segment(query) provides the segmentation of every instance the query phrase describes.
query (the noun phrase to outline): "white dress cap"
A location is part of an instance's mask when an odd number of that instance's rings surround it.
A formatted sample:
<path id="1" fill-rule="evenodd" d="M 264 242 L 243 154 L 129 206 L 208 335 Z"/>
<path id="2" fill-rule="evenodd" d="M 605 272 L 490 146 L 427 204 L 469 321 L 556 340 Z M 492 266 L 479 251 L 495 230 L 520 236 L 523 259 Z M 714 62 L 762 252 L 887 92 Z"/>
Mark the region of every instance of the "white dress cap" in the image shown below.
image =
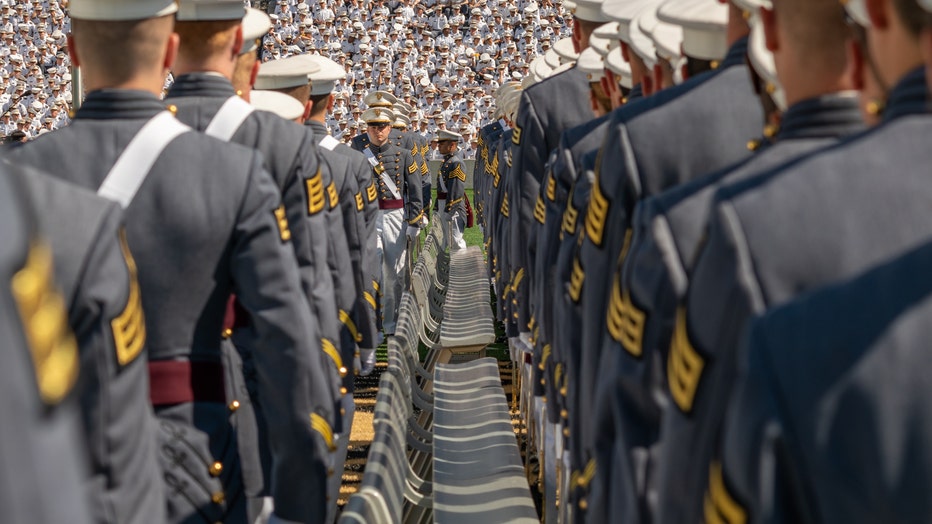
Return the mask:
<path id="1" fill-rule="evenodd" d="M 609 53 L 605 59 L 605 65 L 608 70 L 620 77 L 620 84 L 624 87 L 629 89 L 633 86 L 631 69 L 630 64 L 626 61 L 624 59 L 620 48 L 616 48 Z"/>
<path id="2" fill-rule="evenodd" d="M 328 58 L 320 55 L 307 55 L 308 59 L 318 64 L 319 70 L 308 74 L 308 78 L 311 83 L 311 96 L 323 95 L 332 92 L 336 86 L 336 82 L 345 78 L 347 74 L 343 66 Z"/>
<path id="3" fill-rule="evenodd" d="M 654 44 L 657 55 L 672 63 L 674 63 L 682 57 L 681 49 L 683 37 L 683 32 L 681 27 L 663 22 L 657 18 L 655 9 L 646 9 L 637 19 L 638 26 L 640 30 L 651 38 Z"/>
<path id="4" fill-rule="evenodd" d="M 556 42 L 553 47 L 554 52 L 560 57 L 560 65 L 575 62 L 579 55 L 575 49 L 571 38 L 565 38 Z"/>
<path id="5" fill-rule="evenodd" d="M 176 13 L 178 9 L 177 1 L 172 0 L 71 0 L 68 7 L 68 12 L 71 17 L 76 19 L 96 21 L 117 21 L 140 20 L 160 17 Z"/>
<path id="6" fill-rule="evenodd" d="M 726 33 L 729 6 L 716 0 L 667 0 L 660 7 L 657 13 L 658 20 L 683 27 L 683 53 L 690 57 L 706 60 L 721 60 L 727 52 Z"/>
<path id="7" fill-rule="evenodd" d="M 303 86 L 309 83 L 308 76 L 320 69 L 319 65 L 308 58 L 312 55 L 298 55 L 271 61 L 261 64 L 254 89 L 285 89 Z"/>
<path id="8" fill-rule="evenodd" d="M 240 51 L 240 55 L 255 51 L 259 44 L 260 39 L 267 33 L 271 27 L 271 20 L 267 13 L 260 10 L 252 8 L 247 8 L 246 13 L 243 19 L 243 45 Z"/>
<path id="9" fill-rule="evenodd" d="M 257 109 L 273 113 L 287 120 L 295 120 L 303 116 L 306 107 L 296 99 L 291 96 L 274 91 L 258 90 L 253 90 L 250 94 L 250 103 Z"/>
<path id="10" fill-rule="evenodd" d="M 648 6 L 658 4 L 663 0 L 605 0 L 601 7 L 604 14 L 610 19 L 619 23 L 619 28 L 618 39 L 631 44 L 629 33 L 629 26 L 638 13 Z"/>
<path id="11" fill-rule="evenodd" d="M 606 22 L 611 19 L 602 12 L 603 0 L 576 0 L 576 6 L 573 13 L 575 17 L 584 20 L 594 22 Z"/>
<path id="12" fill-rule="evenodd" d="M 604 77 L 604 65 L 602 56 L 596 51 L 590 47 L 586 49 L 580 54 L 576 64 L 577 69 L 585 75 L 589 83 L 599 82 Z"/>
<path id="13" fill-rule="evenodd" d="M 245 10 L 243 2 L 239 0 L 180 0 L 176 18 L 179 21 L 209 21 L 232 20 L 242 19 L 245 14 Z"/>

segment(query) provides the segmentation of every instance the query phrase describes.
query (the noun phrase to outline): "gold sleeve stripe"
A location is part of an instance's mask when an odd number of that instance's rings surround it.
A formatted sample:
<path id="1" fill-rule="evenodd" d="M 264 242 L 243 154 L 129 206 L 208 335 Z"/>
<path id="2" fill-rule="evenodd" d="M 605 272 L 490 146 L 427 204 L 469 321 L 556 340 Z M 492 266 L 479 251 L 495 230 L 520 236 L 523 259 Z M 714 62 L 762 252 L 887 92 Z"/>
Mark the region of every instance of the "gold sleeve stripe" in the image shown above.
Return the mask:
<path id="1" fill-rule="evenodd" d="M 336 446 L 334 444 L 333 432 L 331 426 L 323 417 L 315 413 L 311 413 L 310 418 L 311 426 L 313 430 L 320 434 L 328 448 L 332 452 L 336 450 Z"/>
<path id="2" fill-rule="evenodd" d="M 574 259 L 570 280 L 569 294 L 574 303 L 579 303 L 585 278 L 585 274 L 580 261 L 578 257 Z"/>
<path id="3" fill-rule="evenodd" d="M 376 308 L 376 303 L 375 299 L 372 294 L 367 291 L 366 291 L 362 293 L 365 300 L 372 308 Z"/>
<path id="4" fill-rule="evenodd" d="M 122 313 L 111 321 L 117 360 L 121 366 L 125 366 L 134 360 L 142 351 L 145 345 L 146 337 L 146 329 L 140 290 L 137 278 L 137 267 L 128 246 L 124 231 L 120 232 L 120 244 L 122 253 L 128 269 L 129 277 L 129 291 L 126 305 Z"/>
<path id="5" fill-rule="evenodd" d="M 418 167 L 416 162 L 412 162 L 409 166 L 407 171 L 411 174 L 413 174 L 417 172 Z"/>
<path id="6" fill-rule="evenodd" d="M 422 176 L 425 175 L 429 175 L 429 168 L 427 163 L 426 161 L 422 164 L 421 168 L 421 172 Z"/>
<path id="7" fill-rule="evenodd" d="M 417 223 L 423 216 L 424 212 L 422 209 L 421 212 L 416 216 L 409 220 L 408 221 L 409 224 L 413 225 Z"/>
<path id="8" fill-rule="evenodd" d="M 645 314 L 634 305 L 627 290 L 621 291 L 622 285 L 620 281 L 620 275 L 616 274 L 612 286 L 609 306 L 607 316 L 607 326 L 610 336 L 622 346 L 628 353 L 637 358 L 642 357 L 643 332 L 644 328 Z"/>
<path id="9" fill-rule="evenodd" d="M 551 175 L 547 180 L 546 194 L 547 198 L 551 201 L 555 201 L 556 180 Z"/>
<path id="10" fill-rule="evenodd" d="M 580 474 L 578 478 L 577 485 L 582 488 L 586 489 L 593 479 L 597 469 L 597 465 L 594 459 L 590 459 L 584 469 Z"/>
<path id="11" fill-rule="evenodd" d="M 543 200 L 539 195 L 535 205 L 534 215 L 535 219 L 541 224 L 545 224 L 546 214 L 546 208 Z"/>
<path id="12" fill-rule="evenodd" d="M 458 203 L 463 201 L 464 200 L 464 196 L 460 198 L 456 199 L 447 203 L 447 207 L 451 207 L 450 208 Z"/>
<path id="13" fill-rule="evenodd" d="M 55 290 L 52 283 L 53 261 L 51 250 L 46 245 L 36 244 L 30 248 L 24 267 L 12 277 L 11 290 L 20 315 L 27 344 L 30 350 L 40 398 L 45 404 L 52 405 L 61 402 L 72 388 L 77 380 L 79 367 L 79 358 L 77 344 L 68 324 L 64 300 Z"/>
<path id="14" fill-rule="evenodd" d="M 323 210 L 325 205 L 324 187 L 321 173 L 319 169 L 314 176 L 306 180 L 306 187 L 308 203 L 308 211 L 309 215 L 314 215 Z"/>
<path id="15" fill-rule="evenodd" d="M 589 206 L 585 221 L 586 234 L 596 246 L 602 246 L 605 223 L 609 212 L 610 203 L 606 196 L 603 194 L 599 179 L 597 176 L 592 186 Z"/>
<path id="16" fill-rule="evenodd" d="M 500 210 L 501 214 L 506 218 L 510 217 L 509 216 L 509 206 L 508 195 L 507 190 L 503 196 L 503 199 Z"/>
<path id="17" fill-rule="evenodd" d="M 345 377 L 348 371 L 344 365 L 342 359 L 333 342 L 328 339 L 324 338 L 322 340 L 322 351 L 329 356 L 336 366 L 341 377 Z"/>
<path id="18" fill-rule="evenodd" d="M 373 280 L 372 283 L 374 291 L 378 292 L 376 293 L 380 292 L 380 287 L 379 283 L 375 280 Z"/>
<path id="19" fill-rule="evenodd" d="M 521 141 L 522 130 L 520 126 L 516 124 L 513 129 L 512 142 L 515 145 L 520 145 Z"/>
<path id="20" fill-rule="evenodd" d="M 283 242 L 288 242 L 292 236 L 289 226 L 284 205 L 282 204 L 273 211 L 274 216 L 279 229 L 280 237 Z"/>
<path id="21" fill-rule="evenodd" d="M 339 195 L 336 187 L 335 182 L 331 182 L 331 184 L 327 188 L 328 198 L 329 196 L 330 209 L 333 209 L 337 207 L 339 203 Z"/>
<path id="22" fill-rule="evenodd" d="M 418 148 L 416 144 L 412 146 L 411 152 L 412 156 L 417 156 L 418 154 Z"/>
<path id="23" fill-rule="evenodd" d="M 362 342 L 362 337 L 359 333 L 357 327 L 352 319 L 348 313 L 340 308 L 339 313 L 340 321 L 348 328 L 353 338 L 357 342 Z"/>
<path id="24" fill-rule="evenodd" d="M 511 287 L 513 292 L 517 292 L 522 281 L 525 275 L 525 271 L 524 268 L 520 268 L 515 275 L 512 281 L 512 285 Z"/>
<path id="25" fill-rule="evenodd" d="M 698 354 L 689 341 L 686 324 L 686 313 L 684 308 L 680 307 L 677 312 L 676 323 L 672 339 L 667 369 L 669 387 L 675 403 L 683 412 L 687 414 L 691 411 L 704 366 L 704 359 Z"/>
<path id="26" fill-rule="evenodd" d="M 356 207 L 357 211 L 361 211 L 360 212 L 364 210 L 365 204 L 364 199 L 362 193 L 356 193 L 355 196 Z"/>
<path id="27" fill-rule="evenodd" d="M 732 496 L 727 488 L 725 481 L 721 463 L 716 461 L 710 465 L 709 482 L 709 490 L 704 500 L 703 510 L 706 523 L 739 524 L 745 524 L 748 520 L 746 511 Z"/>
<path id="28" fill-rule="evenodd" d="M 378 190 L 375 181 L 366 189 L 368 201 L 370 203 L 376 202 L 378 198 Z"/>

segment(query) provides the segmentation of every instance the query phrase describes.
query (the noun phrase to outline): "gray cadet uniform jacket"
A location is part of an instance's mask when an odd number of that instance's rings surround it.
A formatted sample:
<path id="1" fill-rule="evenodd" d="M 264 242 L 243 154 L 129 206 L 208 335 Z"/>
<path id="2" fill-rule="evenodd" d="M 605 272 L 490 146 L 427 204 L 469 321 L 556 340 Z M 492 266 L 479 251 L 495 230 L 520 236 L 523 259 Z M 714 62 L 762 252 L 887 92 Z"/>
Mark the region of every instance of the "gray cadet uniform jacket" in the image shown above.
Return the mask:
<path id="1" fill-rule="evenodd" d="M 448 214 L 459 212 L 465 221 L 466 206 L 465 199 L 465 182 L 466 176 L 464 162 L 461 153 L 457 152 L 450 155 L 446 156 L 440 168 L 438 176 L 443 182 L 438 186 L 438 192 L 441 187 L 446 189 L 445 207 L 442 211 Z"/>
<path id="2" fill-rule="evenodd" d="M 157 427 L 149 400 L 145 323 L 135 265 L 123 234 L 123 212 L 119 205 L 85 190 L 38 172 L 31 171 L 21 178 L 32 194 L 35 207 L 46 211 L 38 215 L 40 228 L 53 253 L 55 264 L 55 280 L 68 309 L 68 317 L 81 353 L 81 380 L 77 389 L 92 475 L 85 484 L 96 522 L 143 523 L 164 519 L 164 495 L 157 457 Z"/>
<path id="3" fill-rule="evenodd" d="M 273 179 L 261 168 L 262 160 L 256 152 L 188 131 L 171 142 L 155 162 L 126 212 L 128 244 L 136 257 L 149 346 L 151 396 L 161 425 L 163 469 L 167 488 L 169 520 L 241 521 L 245 514 L 236 445 L 224 392 L 220 337 L 226 302 L 234 290 L 264 343 L 253 356 L 275 465 L 271 486 L 276 512 L 281 518 L 309 522 L 323 518 L 326 473 L 335 407 L 333 362 L 321 352 L 319 329 L 303 296 L 283 204 Z M 16 150 L 13 158 L 95 190 L 128 143 L 148 120 L 166 109 L 155 96 L 141 91 L 102 90 L 91 92 L 72 124 Z M 185 375 L 192 388 L 177 387 Z"/>
<path id="4" fill-rule="evenodd" d="M 607 315 L 607 331 L 600 361 L 594 377 L 598 387 L 592 423 L 597 464 L 613 465 L 598 472 L 589 506 L 590 518 L 614 515 L 613 511 L 627 511 L 613 504 L 625 498 L 616 496 L 622 490 L 639 497 L 641 504 L 632 509 L 654 513 L 656 508 L 645 508 L 647 500 L 656 500 L 656 479 L 650 474 L 659 435 L 662 400 L 668 396 L 665 390 L 666 355 L 669 348 L 678 300 L 682 298 L 707 224 L 710 203 L 717 188 L 749 178 L 802 156 L 837 143 L 839 139 L 864 129 L 856 99 L 850 95 L 828 95 L 794 104 L 783 114 L 780 131 L 747 160 L 641 201 L 636 207 L 631 245 L 623 264 L 614 270 Z M 621 479 L 622 485 L 608 485 L 608 472 Z M 629 452 L 616 457 L 611 454 L 620 447 Z"/>
<path id="5" fill-rule="evenodd" d="M 340 329 L 335 291 L 338 287 L 327 263 L 333 254 L 326 232 L 330 226 L 329 209 L 309 205 L 311 196 L 319 204 L 325 191 L 322 177 L 316 178 L 319 163 L 312 136 L 301 126 L 267 112 L 253 111 L 235 130 L 231 129 L 230 141 L 261 152 L 265 168 L 271 175 L 282 195 L 304 291 L 319 322 L 324 350 L 330 350 L 339 340 Z M 228 392 L 239 404 L 236 421 L 246 494 L 251 498 L 268 494 L 269 457 L 266 435 L 262 426 L 261 400 L 256 398 L 256 372 L 251 356 L 257 336 L 242 308 L 236 308 L 237 314 L 243 318 L 236 318 L 233 338 L 239 354 L 227 351 Z M 175 106 L 179 120 L 199 131 L 207 129 L 226 101 L 237 94 L 228 80 L 215 74 L 191 73 L 176 78 L 165 100 Z M 337 357 L 334 364 L 342 368 L 342 363 Z"/>
<path id="6" fill-rule="evenodd" d="M 75 381 L 79 378 L 80 356 L 77 344 L 68 327 L 67 306 L 54 287 L 52 255 L 47 242 L 41 238 L 30 196 L 17 173 L 20 168 L 0 163 L 0 268 L 0 331 L 4 364 L 0 368 L 0 414 L 4 422 L 0 429 L 0 502 L 3 508 L 4 521 L 14 523 L 54 524 L 64 522 L 83 524 L 91 522 L 87 498 L 85 465 L 88 451 L 82 446 L 79 414 L 73 398 Z M 54 336 L 44 336 L 50 331 Z"/>
<path id="7" fill-rule="evenodd" d="M 387 172 L 394 174 L 394 181 L 400 191 L 405 202 L 405 220 L 411 225 L 422 217 L 424 202 L 421 190 L 414 187 L 421 188 L 420 173 L 420 167 L 411 153 L 412 145 L 403 137 L 398 129 L 392 128 L 387 143 L 380 147 L 371 145 L 367 132 L 352 138 L 352 149 L 364 153 L 366 148 L 371 148 L 372 151 L 383 164 Z M 378 200 L 390 200 L 394 198 L 381 180 L 379 176 L 373 173 L 373 179 L 379 189 Z"/>
<path id="8" fill-rule="evenodd" d="M 729 509 L 751 522 L 786 523 L 842 522 L 851 523 L 898 522 L 930 522 L 932 513 L 925 491 L 932 481 L 932 465 L 928 451 L 932 445 L 932 413 L 928 399 L 929 340 L 932 335 L 932 247 L 928 244 L 856 278 L 789 302 L 753 322 L 743 352 L 742 376 L 726 416 L 722 463 L 714 462 L 709 494 L 717 509 Z"/>
<path id="9" fill-rule="evenodd" d="M 480 129 L 477 136 L 478 144 L 478 150 L 473 172 L 474 196 L 477 223 L 481 224 L 484 229 L 488 227 L 485 215 L 485 208 L 491 186 L 490 182 L 491 178 L 489 170 L 490 153 L 490 145 L 499 138 L 505 127 L 504 120 L 499 120 L 490 123 Z"/>
<path id="10" fill-rule="evenodd" d="M 558 146 L 561 133 L 567 129 L 580 125 L 594 118 L 589 103 L 589 84 L 584 74 L 574 67 L 532 86 L 522 92 L 512 138 L 515 148 L 513 164 L 509 171 L 506 184 L 509 188 L 513 215 L 506 245 L 510 251 L 510 274 L 504 277 L 518 282 L 515 291 L 518 317 L 516 321 L 519 332 L 527 332 L 530 315 L 528 299 L 528 280 L 519 276 L 520 271 L 528 272 L 535 268 L 527 266 L 527 248 L 531 224 L 534 220 L 533 213 L 544 172 L 544 164 L 552 150 Z"/>
<path id="11" fill-rule="evenodd" d="M 313 130 L 321 161 L 321 166 L 332 174 L 334 179 L 343 181 L 338 194 L 350 254 L 355 292 L 352 317 L 342 319 L 351 330 L 352 338 L 349 345 L 343 344 L 343 363 L 351 367 L 356 344 L 364 348 L 376 347 L 376 315 L 373 282 L 373 269 L 375 254 L 375 214 L 378 208 L 374 197 L 375 189 L 372 178 L 372 171 L 364 156 L 334 139 L 323 141 L 329 134 L 324 124 L 312 121 L 305 124 Z M 348 374 L 344 381 L 344 386 L 352 392 L 353 374 Z"/>
<path id="12" fill-rule="evenodd" d="M 753 90 L 746 61 L 746 39 L 740 39 L 732 45 L 718 69 L 704 73 L 629 106 L 632 110 L 617 112 L 628 116 L 611 124 L 602 148 L 585 220 L 585 235 L 575 261 L 577 275 L 593 275 L 595 284 L 575 289 L 582 312 L 582 330 L 572 350 L 579 353 L 577 370 L 571 369 L 570 380 L 579 381 L 578 398 L 571 399 L 570 410 L 578 422 L 589 420 L 589 412 L 593 407 L 594 385 L 590 378 L 594 376 L 605 331 L 605 315 L 609 287 L 598 280 L 609 274 L 617 259 L 624 256 L 631 237 L 631 221 L 635 204 L 640 199 L 730 165 L 748 156 L 747 141 L 759 135 L 763 120 L 761 105 Z M 591 437 L 588 424 L 574 424 L 573 449 L 584 463 L 590 459 Z"/>
<path id="13" fill-rule="evenodd" d="M 932 160 L 927 142 L 932 121 L 927 113 L 927 90 L 921 68 L 910 74 L 891 91 L 882 125 L 790 166 L 724 188 L 718 193 L 711 212 L 708 240 L 697 260 L 685 301 L 685 314 L 678 315 L 666 369 L 672 402 L 663 413 L 660 482 L 664 487 L 658 507 L 663 522 L 688 522 L 700 516 L 711 456 L 735 376 L 736 347 L 747 320 L 810 289 L 850 277 L 906 251 L 932 237 L 932 226 L 926 218 L 932 199 L 927 167 Z M 851 207 L 851 202 L 884 202 L 884 211 L 867 213 Z"/>

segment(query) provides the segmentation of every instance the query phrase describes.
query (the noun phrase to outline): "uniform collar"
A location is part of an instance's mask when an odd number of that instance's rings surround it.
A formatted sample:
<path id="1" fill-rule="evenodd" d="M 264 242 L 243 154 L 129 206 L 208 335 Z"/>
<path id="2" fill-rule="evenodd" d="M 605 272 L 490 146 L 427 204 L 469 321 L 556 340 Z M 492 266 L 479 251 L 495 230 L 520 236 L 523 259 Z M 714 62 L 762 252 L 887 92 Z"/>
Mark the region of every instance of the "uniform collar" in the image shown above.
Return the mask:
<path id="1" fill-rule="evenodd" d="M 321 139 L 329 134 L 327 127 L 322 123 L 317 121 L 311 120 L 305 121 L 305 125 L 313 130 L 315 137 L 319 137 Z"/>
<path id="2" fill-rule="evenodd" d="M 196 72 L 182 75 L 176 78 L 174 83 L 167 93 L 166 98 L 190 96 L 213 97 L 220 97 L 227 98 L 236 94 L 236 92 L 228 79 L 216 73 L 208 72 Z"/>
<path id="3" fill-rule="evenodd" d="M 383 154 L 389 151 L 393 144 L 392 143 L 390 138 L 386 143 L 381 146 L 377 146 L 370 141 L 367 145 L 374 154 Z"/>
<path id="4" fill-rule="evenodd" d="M 856 93 L 836 93 L 800 101 L 788 108 L 782 118 L 780 131 L 777 135 L 777 141 L 790 139 L 844 136 L 858 132 L 864 129 L 864 125 L 859 108 L 858 99 Z"/>
<path id="5" fill-rule="evenodd" d="M 162 111 L 166 111 L 166 104 L 150 92 L 138 90 L 110 89 L 101 89 L 89 93 L 75 116 L 76 119 L 143 119 L 150 118 Z"/>
<path id="6" fill-rule="evenodd" d="M 925 80 L 924 68 L 920 67 L 906 74 L 890 92 L 882 118 L 887 121 L 904 116 L 927 113 L 929 109 L 928 87 Z"/>

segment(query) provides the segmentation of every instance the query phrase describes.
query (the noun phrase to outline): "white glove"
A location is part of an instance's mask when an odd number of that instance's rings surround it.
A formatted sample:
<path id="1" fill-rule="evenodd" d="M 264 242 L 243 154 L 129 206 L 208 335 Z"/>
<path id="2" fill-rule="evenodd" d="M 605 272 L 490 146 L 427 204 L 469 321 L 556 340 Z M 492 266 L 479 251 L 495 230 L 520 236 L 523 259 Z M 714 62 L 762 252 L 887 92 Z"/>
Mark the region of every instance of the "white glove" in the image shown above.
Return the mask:
<path id="1" fill-rule="evenodd" d="M 428 223 L 428 220 L 426 216 L 422 216 L 418 224 L 419 227 L 422 228 L 427 227 Z"/>
<path id="2" fill-rule="evenodd" d="M 420 231 L 419 227 L 410 225 L 408 225 L 406 229 L 406 233 L 407 237 L 411 239 L 412 241 L 417 239 L 418 235 Z"/>
<path id="3" fill-rule="evenodd" d="M 376 348 L 368 349 L 364 349 L 360 348 L 360 356 L 361 366 L 359 369 L 359 375 L 364 376 L 368 376 L 373 372 L 376 362 Z"/>

